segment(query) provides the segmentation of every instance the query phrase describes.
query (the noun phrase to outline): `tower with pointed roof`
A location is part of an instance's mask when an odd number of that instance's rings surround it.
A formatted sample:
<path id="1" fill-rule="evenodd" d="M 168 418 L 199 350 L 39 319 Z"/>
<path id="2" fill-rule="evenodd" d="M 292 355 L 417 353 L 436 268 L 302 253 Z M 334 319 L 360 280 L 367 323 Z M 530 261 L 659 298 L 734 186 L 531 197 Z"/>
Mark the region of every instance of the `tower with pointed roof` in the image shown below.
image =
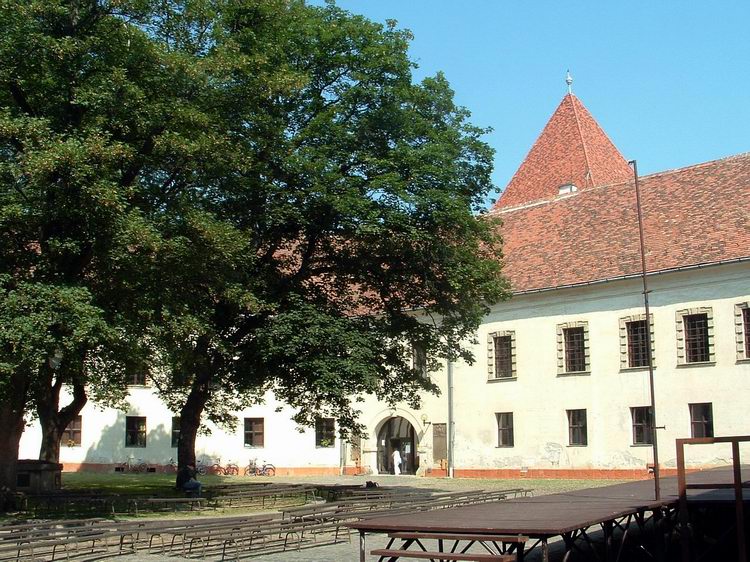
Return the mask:
<path id="1" fill-rule="evenodd" d="M 533 146 L 492 209 L 497 210 L 550 199 L 558 195 L 564 186 L 568 192 L 629 180 L 633 175 L 628 163 L 580 100 L 570 90 L 564 97 Z"/>

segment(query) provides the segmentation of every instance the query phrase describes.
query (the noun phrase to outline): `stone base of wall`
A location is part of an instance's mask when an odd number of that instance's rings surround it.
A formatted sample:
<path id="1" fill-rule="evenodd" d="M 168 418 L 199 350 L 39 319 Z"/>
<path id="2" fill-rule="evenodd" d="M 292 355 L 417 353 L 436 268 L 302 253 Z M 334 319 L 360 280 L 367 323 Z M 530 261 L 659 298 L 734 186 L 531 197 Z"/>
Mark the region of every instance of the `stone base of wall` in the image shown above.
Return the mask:
<path id="1" fill-rule="evenodd" d="M 516 469 L 473 469 L 455 468 L 453 477 L 460 478 L 511 479 L 576 479 L 587 480 L 591 479 L 634 480 L 646 480 L 652 478 L 652 474 L 644 468 L 632 469 L 530 469 L 526 470 Z M 660 468 L 660 477 L 676 476 L 676 469 L 670 468 Z M 439 472 L 445 473 L 445 470 L 429 471 L 429 475 Z"/>
<path id="2" fill-rule="evenodd" d="M 600 479 L 626 480 L 649 479 L 653 476 L 645 469 L 531 469 L 526 470 L 514 469 L 456 468 L 453 475 L 457 478 L 510 479 Z M 327 467 L 276 467 L 276 476 L 335 476 L 340 474 L 340 469 L 337 465 Z M 78 472 L 82 471 L 104 473 L 115 471 L 115 464 L 88 463 L 63 463 L 63 472 Z M 350 476 L 371 474 L 369 467 L 346 466 L 343 473 Z M 424 476 L 441 478 L 447 476 L 447 469 L 431 468 L 424 471 Z M 677 470 L 673 468 L 661 468 L 661 476 L 675 476 Z M 157 465 L 149 465 L 159 473 L 167 472 L 164 466 Z"/>
<path id="3" fill-rule="evenodd" d="M 335 476 L 340 474 L 340 469 L 337 465 L 336 467 L 276 467 L 276 476 Z M 63 472 L 86 472 L 109 473 L 115 472 L 116 464 L 88 463 L 63 463 Z M 149 472 L 164 473 L 168 471 L 165 466 L 153 464 L 149 466 Z M 361 474 L 361 472 L 349 472 L 357 467 L 347 467 L 346 474 Z"/>

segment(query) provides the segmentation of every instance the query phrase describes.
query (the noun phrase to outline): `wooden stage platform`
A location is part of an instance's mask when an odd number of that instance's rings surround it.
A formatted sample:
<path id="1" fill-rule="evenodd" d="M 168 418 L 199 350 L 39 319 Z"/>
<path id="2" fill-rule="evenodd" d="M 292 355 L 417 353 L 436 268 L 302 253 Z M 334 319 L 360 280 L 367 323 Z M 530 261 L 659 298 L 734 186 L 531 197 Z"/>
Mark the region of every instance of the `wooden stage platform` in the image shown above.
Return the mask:
<path id="1" fill-rule="evenodd" d="M 630 524 L 635 523 L 642 531 L 647 521 L 665 519 L 674 521 L 678 502 L 677 479 L 673 477 L 660 478 L 661 490 L 661 501 L 654 501 L 654 480 L 646 480 L 557 494 L 511 499 L 499 502 L 382 517 L 362 521 L 349 525 L 360 532 L 360 562 L 367 560 L 365 537 L 367 533 L 446 533 L 496 535 L 524 535 L 531 539 L 527 544 L 526 553 L 539 548 L 545 562 L 549 560 L 549 539 L 561 536 L 566 548 L 565 560 L 585 542 L 590 543 L 589 530 L 602 531 L 604 535 L 604 560 L 618 560 L 628 539 Z M 732 483 L 732 468 L 721 468 L 690 473 L 687 478 L 689 483 Z M 730 490 L 700 490 L 689 492 L 689 502 L 734 502 Z M 617 547 L 612 539 L 615 529 L 619 529 L 623 535 Z M 750 467 L 743 467 L 743 482 L 750 473 Z M 492 545 L 484 545 L 489 551 Z"/>

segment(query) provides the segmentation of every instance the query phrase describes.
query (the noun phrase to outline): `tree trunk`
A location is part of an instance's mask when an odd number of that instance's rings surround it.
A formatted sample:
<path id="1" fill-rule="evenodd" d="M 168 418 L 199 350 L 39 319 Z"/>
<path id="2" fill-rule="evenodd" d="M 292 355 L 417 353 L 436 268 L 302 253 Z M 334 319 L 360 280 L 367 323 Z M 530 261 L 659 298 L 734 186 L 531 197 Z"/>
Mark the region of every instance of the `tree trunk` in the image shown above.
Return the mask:
<path id="1" fill-rule="evenodd" d="M 86 388 L 82 382 L 73 382 L 73 400 L 63 408 L 59 408 L 60 391 L 62 387 L 63 377 L 54 377 L 50 370 L 47 378 L 35 394 L 36 408 L 40 423 L 42 436 L 39 459 L 55 463 L 59 462 L 61 439 L 64 431 L 80 412 L 87 402 Z"/>
<path id="2" fill-rule="evenodd" d="M 187 465 L 195 465 L 196 461 L 195 448 L 195 443 L 203 412 L 210 396 L 210 383 L 212 379 L 212 374 L 210 370 L 206 370 L 196 377 L 192 385 L 186 401 L 180 412 L 180 431 L 178 447 L 178 472 Z"/>
<path id="3" fill-rule="evenodd" d="M 3 398 L 0 403 L 0 511 L 13 508 L 11 495 L 6 496 L 1 490 L 15 491 L 16 485 L 16 472 L 20 441 L 25 427 L 24 414 L 28 399 L 28 390 L 29 386 L 28 379 L 22 375 L 12 374 Z"/>

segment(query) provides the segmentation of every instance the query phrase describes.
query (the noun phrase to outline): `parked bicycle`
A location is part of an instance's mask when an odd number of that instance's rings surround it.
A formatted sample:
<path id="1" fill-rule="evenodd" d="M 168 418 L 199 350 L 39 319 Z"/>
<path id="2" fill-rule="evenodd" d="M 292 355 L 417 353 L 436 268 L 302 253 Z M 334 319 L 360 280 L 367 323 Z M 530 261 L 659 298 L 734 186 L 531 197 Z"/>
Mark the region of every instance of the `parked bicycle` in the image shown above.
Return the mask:
<path id="1" fill-rule="evenodd" d="M 258 465 L 257 459 L 252 459 L 244 470 L 244 475 L 246 476 L 250 475 L 257 476 L 275 476 L 276 471 L 275 466 L 271 464 L 264 461 L 262 465 Z"/>
<path id="2" fill-rule="evenodd" d="M 132 473 L 142 473 L 148 471 L 148 464 L 141 459 L 129 458 L 115 466 L 115 472 Z"/>
<path id="3" fill-rule="evenodd" d="M 164 468 L 164 472 L 166 473 L 173 474 L 177 472 L 178 466 L 174 459 L 172 458 L 171 458 L 165 463 Z"/>
<path id="4" fill-rule="evenodd" d="M 195 468 L 197 475 L 205 475 L 210 473 L 210 470 L 212 470 L 213 464 L 210 460 L 205 458 L 205 457 L 197 461 Z"/>
<path id="5" fill-rule="evenodd" d="M 223 469 L 223 474 L 226 475 L 231 476 L 238 475 L 239 473 L 239 466 L 236 464 L 230 461 Z"/>

